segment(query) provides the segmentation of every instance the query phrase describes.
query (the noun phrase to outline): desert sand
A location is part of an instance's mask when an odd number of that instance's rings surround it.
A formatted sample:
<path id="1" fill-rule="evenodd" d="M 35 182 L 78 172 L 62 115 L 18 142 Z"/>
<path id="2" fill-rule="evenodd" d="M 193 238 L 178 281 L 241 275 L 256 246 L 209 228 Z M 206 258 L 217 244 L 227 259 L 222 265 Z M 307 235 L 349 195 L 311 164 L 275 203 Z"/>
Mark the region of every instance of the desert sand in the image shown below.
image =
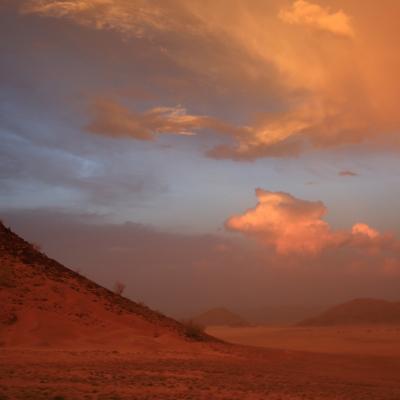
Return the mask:
<path id="1" fill-rule="evenodd" d="M 324 354 L 342 354 L 400 357 L 400 326 L 384 325 L 364 325 L 362 326 L 309 327 L 289 326 L 273 326 L 239 327 L 215 326 L 206 329 L 209 334 L 229 342 L 233 343 L 294 351 L 305 351 Z"/>
<path id="2" fill-rule="evenodd" d="M 0 399 L 186 399 L 223 399 L 318 400 L 340 399 L 347 400 L 398 400 L 400 396 L 400 357 L 340 354 L 331 354 L 267 349 L 219 344 L 165 344 L 145 349 L 141 346 L 114 350 L 90 349 L 0 349 Z"/>

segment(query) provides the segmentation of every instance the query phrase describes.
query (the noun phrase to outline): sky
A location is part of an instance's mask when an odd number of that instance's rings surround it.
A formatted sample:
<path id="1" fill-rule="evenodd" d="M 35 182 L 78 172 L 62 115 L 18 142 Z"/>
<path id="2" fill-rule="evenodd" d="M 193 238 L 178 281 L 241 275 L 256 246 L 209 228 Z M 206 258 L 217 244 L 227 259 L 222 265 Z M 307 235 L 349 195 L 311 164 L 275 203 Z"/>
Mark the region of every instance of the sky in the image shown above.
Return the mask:
<path id="1" fill-rule="evenodd" d="M 400 115 L 398 105 L 400 56 L 398 49 L 400 3 L 395 0 L 311 0 L 201 0 L 0 0 L 0 217 L 17 232 L 40 245 L 46 253 L 110 289 L 117 280 L 126 283 L 126 295 L 172 315 L 217 306 L 252 308 L 275 304 L 331 304 L 357 297 L 378 297 L 397 300 L 400 287 L 400 217 L 398 202 L 400 191 Z"/>

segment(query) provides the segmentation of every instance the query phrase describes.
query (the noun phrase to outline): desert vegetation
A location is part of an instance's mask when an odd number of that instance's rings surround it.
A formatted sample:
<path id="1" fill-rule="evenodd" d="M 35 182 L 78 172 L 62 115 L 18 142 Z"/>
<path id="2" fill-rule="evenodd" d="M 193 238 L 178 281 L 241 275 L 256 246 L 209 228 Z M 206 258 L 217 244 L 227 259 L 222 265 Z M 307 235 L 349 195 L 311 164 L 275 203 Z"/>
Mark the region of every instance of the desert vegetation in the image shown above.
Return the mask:
<path id="1" fill-rule="evenodd" d="M 114 285 L 114 293 L 120 296 L 122 295 L 126 287 L 126 285 L 121 282 L 117 281 Z"/>
<path id="2" fill-rule="evenodd" d="M 204 340 L 205 334 L 205 327 L 196 322 L 192 320 L 182 320 L 182 323 L 185 329 L 185 336 L 193 340 L 200 340 L 198 341 Z"/>

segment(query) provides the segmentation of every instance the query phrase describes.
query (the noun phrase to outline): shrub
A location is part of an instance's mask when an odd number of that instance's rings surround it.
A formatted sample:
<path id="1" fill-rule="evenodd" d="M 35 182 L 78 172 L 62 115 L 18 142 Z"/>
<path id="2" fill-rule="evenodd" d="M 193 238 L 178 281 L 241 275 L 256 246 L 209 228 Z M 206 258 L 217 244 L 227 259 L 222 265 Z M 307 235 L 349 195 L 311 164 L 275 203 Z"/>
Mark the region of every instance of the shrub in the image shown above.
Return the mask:
<path id="1" fill-rule="evenodd" d="M 185 336 L 190 339 L 194 340 L 201 341 L 205 339 L 205 334 L 204 330 L 205 328 L 199 324 L 198 324 L 191 320 L 186 320 L 188 321 L 183 321 L 182 324 L 184 325 L 185 331 Z"/>
<path id="2" fill-rule="evenodd" d="M 31 244 L 33 249 L 39 252 L 43 251 L 42 250 L 42 246 L 39 243 L 35 242 L 32 242 Z"/>
<path id="3" fill-rule="evenodd" d="M 121 296 L 124 291 L 126 286 L 122 283 L 117 281 L 116 283 L 115 281 L 114 288 L 114 293 L 116 293 L 116 294 Z"/>

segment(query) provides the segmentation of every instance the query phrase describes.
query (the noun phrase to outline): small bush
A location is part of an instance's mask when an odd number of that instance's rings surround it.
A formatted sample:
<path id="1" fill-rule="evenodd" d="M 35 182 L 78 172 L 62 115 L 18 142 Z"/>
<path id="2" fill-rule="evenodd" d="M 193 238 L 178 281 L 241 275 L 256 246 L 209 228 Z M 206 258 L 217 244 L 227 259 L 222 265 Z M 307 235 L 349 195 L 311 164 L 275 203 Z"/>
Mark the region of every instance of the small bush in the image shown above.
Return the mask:
<path id="1" fill-rule="evenodd" d="M 42 252 L 42 246 L 38 243 L 36 242 L 32 242 L 31 245 L 33 249 L 39 252 Z"/>
<path id="2" fill-rule="evenodd" d="M 182 322 L 185 328 L 185 336 L 190 339 L 200 341 L 204 340 L 205 336 L 204 327 L 199 324 L 198 324 L 191 320 L 187 320 Z"/>
<path id="3" fill-rule="evenodd" d="M 116 294 L 121 296 L 124 291 L 126 286 L 122 283 L 117 281 L 114 285 L 114 293 L 116 293 Z"/>

